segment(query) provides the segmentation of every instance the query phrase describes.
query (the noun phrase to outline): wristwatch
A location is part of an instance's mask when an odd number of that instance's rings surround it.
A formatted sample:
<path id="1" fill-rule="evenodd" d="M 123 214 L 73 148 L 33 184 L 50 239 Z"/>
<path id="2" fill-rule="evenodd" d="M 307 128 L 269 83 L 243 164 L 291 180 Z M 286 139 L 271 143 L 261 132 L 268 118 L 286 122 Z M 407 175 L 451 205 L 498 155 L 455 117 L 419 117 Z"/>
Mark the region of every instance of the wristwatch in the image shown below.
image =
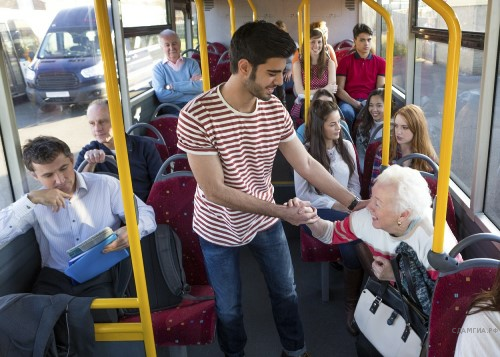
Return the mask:
<path id="1" fill-rule="evenodd" d="M 165 87 L 166 90 L 173 90 L 173 86 L 171 84 L 167 84 Z"/>
<path id="2" fill-rule="evenodd" d="M 348 207 L 347 207 L 349 211 L 351 211 L 356 207 L 360 200 L 356 195 L 353 200 Z"/>

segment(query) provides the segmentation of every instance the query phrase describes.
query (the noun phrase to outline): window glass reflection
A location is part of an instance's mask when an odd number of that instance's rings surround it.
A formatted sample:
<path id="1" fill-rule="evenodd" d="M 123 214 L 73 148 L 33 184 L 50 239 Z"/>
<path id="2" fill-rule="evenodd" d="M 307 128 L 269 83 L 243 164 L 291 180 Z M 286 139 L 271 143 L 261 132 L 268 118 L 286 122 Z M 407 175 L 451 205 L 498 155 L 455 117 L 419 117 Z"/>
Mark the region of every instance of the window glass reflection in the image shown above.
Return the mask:
<path id="1" fill-rule="evenodd" d="M 460 66 L 453 147 L 452 164 L 452 178 L 469 197 L 471 192 L 475 150 L 481 77 L 481 70 L 483 51 L 462 48 L 460 55 Z M 446 67 L 448 45 L 431 41 L 417 39 L 416 46 L 415 81 L 415 104 L 420 105 L 425 112 L 428 122 L 432 142 L 438 153 L 440 153 L 440 147 Z"/>
<path id="2" fill-rule="evenodd" d="M 447 4 L 453 9 L 460 23 L 461 29 L 462 31 L 485 32 L 487 13 L 487 8 L 488 0 L 446 0 Z M 418 3 L 418 12 L 417 27 L 423 27 L 441 29 L 447 29 L 447 25 L 440 15 L 421 0 Z"/>

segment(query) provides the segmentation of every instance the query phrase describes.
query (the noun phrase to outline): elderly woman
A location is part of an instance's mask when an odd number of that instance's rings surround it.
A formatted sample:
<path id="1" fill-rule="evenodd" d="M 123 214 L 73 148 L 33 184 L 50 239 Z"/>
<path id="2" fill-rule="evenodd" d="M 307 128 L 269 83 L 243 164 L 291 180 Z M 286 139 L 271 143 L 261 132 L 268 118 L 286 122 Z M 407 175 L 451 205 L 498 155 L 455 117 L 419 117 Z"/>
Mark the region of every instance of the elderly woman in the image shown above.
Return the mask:
<path id="1" fill-rule="evenodd" d="M 435 280 L 438 274 L 430 265 L 427 259 L 427 253 L 431 250 L 433 238 L 432 201 L 427 183 L 417 170 L 396 165 L 392 165 L 379 175 L 373 188 L 371 200 L 366 208 L 352 213 L 342 221 L 330 222 L 321 219 L 309 225 L 314 237 L 327 244 L 341 244 L 360 239 L 367 243 L 375 258 L 372 266 L 375 276 L 381 280 L 395 280 L 389 259 L 395 255 L 395 250 L 401 242 L 407 243 L 416 253 L 419 260 L 427 270 L 430 277 Z M 458 241 L 446 224 L 444 244 L 445 251 L 449 252 Z"/>
<path id="2" fill-rule="evenodd" d="M 342 221 L 333 222 L 320 219 L 308 225 L 314 237 L 327 244 L 344 244 L 360 239 L 367 244 L 374 256 L 372 267 L 375 276 L 381 280 L 395 280 L 393 272 L 389 259 L 395 255 L 396 249 L 402 241 L 410 246 L 416 254 L 419 261 L 426 270 L 431 279 L 436 280 L 438 273 L 430 265 L 427 258 L 427 254 L 431 248 L 433 239 L 432 201 L 427 183 L 417 170 L 396 165 L 392 165 L 379 175 L 373 188 L 371 200 L 366 208 L 352 213 Z M 446 225 L 444 244 L 444 250 L 448 253 L 457 242 L 451 230 Z M 302 205 L 299 199 L 288 201 L 288 205 Z"/>

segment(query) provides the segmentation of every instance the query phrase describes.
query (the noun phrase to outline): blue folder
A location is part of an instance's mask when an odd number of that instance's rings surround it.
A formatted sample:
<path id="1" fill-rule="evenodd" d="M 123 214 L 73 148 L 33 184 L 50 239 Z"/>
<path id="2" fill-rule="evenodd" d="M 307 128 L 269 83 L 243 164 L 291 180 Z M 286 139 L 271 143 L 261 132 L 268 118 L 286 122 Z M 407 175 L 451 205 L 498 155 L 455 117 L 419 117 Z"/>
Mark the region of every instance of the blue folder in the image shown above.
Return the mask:
<path id="1" fill-rule="evenodd" d="M 65 270 L 65 274 L 79 283 L 83 283 L 110 269 L 113 266 L 129 256 L 129 253 L 127 249 L 122 249 L 104 254 L 102 251 L 105 246 L 117 239 L 117 235 L 114 233 L 103 241 L 92 248 L 74 258 L 69 261 L 69 267 Z"/>

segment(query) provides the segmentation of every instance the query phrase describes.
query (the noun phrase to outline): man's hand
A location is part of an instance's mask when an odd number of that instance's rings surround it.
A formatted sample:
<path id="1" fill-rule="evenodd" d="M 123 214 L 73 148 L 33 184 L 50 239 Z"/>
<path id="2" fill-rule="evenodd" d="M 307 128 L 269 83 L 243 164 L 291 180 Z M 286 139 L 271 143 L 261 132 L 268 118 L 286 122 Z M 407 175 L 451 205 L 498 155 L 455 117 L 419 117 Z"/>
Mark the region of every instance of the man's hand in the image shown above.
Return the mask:
<path id="1" fill-rule="evenodd" d="M 198 75 L 194 75 L 191 77 L 191 81 L 198 81 L 202 80 L 202 75 L 200 74 Z"/>
<path id="2" fill-rule="evenodd" d="M 58 212 L 60 208 L 65 208 L 65 199 L 70 199 L 71 195 L 64 192 L 58 189 L 42 189 L 44 190 L 31 191 L 27 196 L 30 201 L 35 204 L 41 204 L 45 206 L 52 207 L 52 212 Z"/>
<path id="3" fill-rule="evenodd" d="M 360 200 L 356 205 L 353 210 L 353 211 L 357 211 L 362 209 L 366 207 L 369 204 L 370 200 Z"/>
<path id="4" fill-rule="evenodd" d="M 316 208 L 311 206 L 310 202 L 306 201 L 302 201 L 297 198 L 293 198 L 283 204 L 286 208 L 285 214 L 281 218 L 290 223 L 297 226 L 303 224 L 311 224 L 315 222 L 319 219 Z"/>
<path id="5" fill-rule="evenodd" d="M 128 232 L 125 225 L 116 230 L 115 233 L 117 234 L 118 238 L 110 244 L 106 245 L 102 252 L 107 253 L 127 248 L 129 247 L 128 234 Z"/>
<path id="6" fill-rule="evenodd" d="M 106 155 L 105 154 L 103 150 L 97 149 L 87 151 L 84 155 L 84 159 L 91 165 L 96 165 L 96 164 L 105 162 Z"/>
<path id="7" fill-rule="evenodd" d="M 374 256 L 374 260 L 372 264 L 372 269 L 376 277 L 380 280 L 395 281 L 395 278 L 393 270 L 391 264 L 389 260 L 380 256 Z"/>

